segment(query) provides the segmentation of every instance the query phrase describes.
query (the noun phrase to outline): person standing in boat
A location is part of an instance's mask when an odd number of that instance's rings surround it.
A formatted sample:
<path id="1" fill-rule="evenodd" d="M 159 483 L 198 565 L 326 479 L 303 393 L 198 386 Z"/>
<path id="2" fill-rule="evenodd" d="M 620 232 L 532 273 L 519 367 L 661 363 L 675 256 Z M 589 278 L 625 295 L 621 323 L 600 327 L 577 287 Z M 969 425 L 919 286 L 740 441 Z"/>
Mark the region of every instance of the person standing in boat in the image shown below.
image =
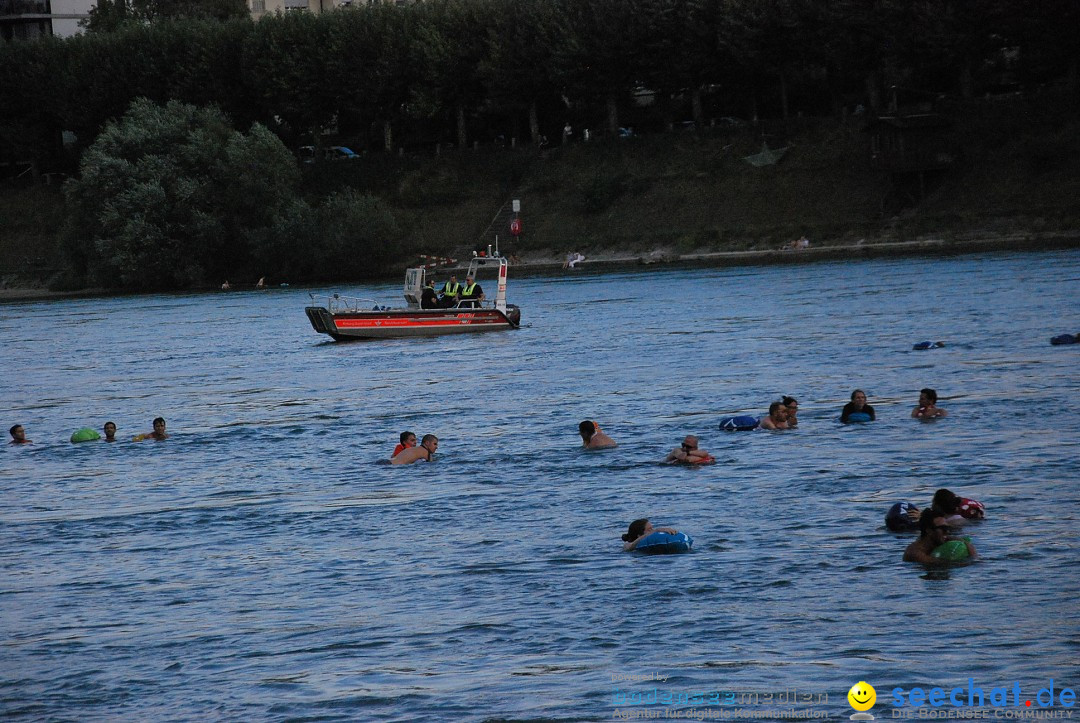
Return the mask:
<path id="1" fill-rule="evenodd" d="M 475 282 L 471 276 L 467 276 L 465 286 L 462 288 L 460 296 L 460 306 L 480 307 L 480 302 L 484 299 L 484 294 L 481 286 Z"/>
<path id="2" fill-rule="evenodd" d="M 438 305 L 442 308 L 449 308 L 455 306 L 458 301 L 458 297 L 461 292 L 461 286 L 457 279 L 456 275 L 451 275 L 449 279 L 445 284 L 442 290 L 442 294 Z"/>

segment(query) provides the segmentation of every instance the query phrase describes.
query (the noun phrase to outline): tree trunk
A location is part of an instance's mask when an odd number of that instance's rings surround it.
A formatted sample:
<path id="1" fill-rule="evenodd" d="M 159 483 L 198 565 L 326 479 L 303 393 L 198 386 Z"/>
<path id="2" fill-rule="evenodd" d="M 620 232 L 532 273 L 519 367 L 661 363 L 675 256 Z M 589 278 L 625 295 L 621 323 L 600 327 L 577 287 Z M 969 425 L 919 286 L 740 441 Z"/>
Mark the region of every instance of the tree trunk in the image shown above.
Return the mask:
<path id="1" fill-rule="evenodd" d="M 457 106 L 457 111 L 456 115 L 457 121 L 457 137 L 458 147 L 464 149 L 467 145 L 467 138 L 464 107 L 459 103 Z"/>
<path id="2" fill-rule="evenodd" d="M 607 111 L 608 131 L 613 136 L 617 136 L 619 127 L 619 118 L 617 102 L 615 96 L 609 95 L 607 99 Z"/>
<path id="3" fill-rule="evenodd" d="M 789 110 L 787 80 L 785 71 L 782 68 L 779 72 L 779 78 L 780 82 L 779 86 L 782 111 L 782 116 L 785 121 L 789 120 L 790 115 Z"/>
<path id="4" fill-rule="evenodd" d="M 391 122 L 387 120 L 383 122 L 383 132 L 384 148 L 386 152 L 393 152 L 393 139 Z"/>
<path id="5" fill-rule="evenodd" d="M 540 133 L 538 115 L 537 103 L 534 99 L 529 107 L 528 115 L 530 135 L 534 145 L 539 144 L 540 140 Z"/>
<path id="6" fill-rule="evenodd" d="M 958 83 L 960 87 L 960 93 L 962 98 L 969 100 L 974 97 L 974 89 L 973 74 L 970 59 L 964 58 L 960 64 Z"/>
<path id="7" fill-rule="evenodd" d="M 868 105 L 870 110 L 876 114 L 880 112 L 881 106 L 881 95 L 879 86 L 875 72 L 869 72 L 865 78 L 865 85 Z"/>
<path id="8" fill-rule="evenodd" d="M 692 116 L 696 127 L 700 129 L 704 127 L 704 118 L 702 96 L 702 92 L 700 86 L 693 88 L 692 97 Z"/>

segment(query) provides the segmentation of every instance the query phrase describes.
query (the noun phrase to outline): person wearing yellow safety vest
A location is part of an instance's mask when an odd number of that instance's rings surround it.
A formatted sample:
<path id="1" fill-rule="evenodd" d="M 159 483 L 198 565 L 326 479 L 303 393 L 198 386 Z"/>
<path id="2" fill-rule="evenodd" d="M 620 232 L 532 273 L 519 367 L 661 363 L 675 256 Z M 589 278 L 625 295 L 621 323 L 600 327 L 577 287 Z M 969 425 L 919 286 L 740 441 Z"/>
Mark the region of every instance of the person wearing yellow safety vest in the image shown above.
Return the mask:
<path id="1" fill-rule="evenodd" d="M 461 290 L 461 285 L 457 280 L 456 275 L 451 275 L 449 279 L 444 285 L 439 302 L 439 306 L 443 308 L 450 308 L 457 304 L 459 295 Z"/>
<path id="2" fill-rule="evenodd" d="M 460 306 L 480 307 L 480 301 L 484 299 L 483 289 L 480 285 L 475 283 L 473 277 L 467 276 L 465 286 L 461 291 L 461 299 Z"/>

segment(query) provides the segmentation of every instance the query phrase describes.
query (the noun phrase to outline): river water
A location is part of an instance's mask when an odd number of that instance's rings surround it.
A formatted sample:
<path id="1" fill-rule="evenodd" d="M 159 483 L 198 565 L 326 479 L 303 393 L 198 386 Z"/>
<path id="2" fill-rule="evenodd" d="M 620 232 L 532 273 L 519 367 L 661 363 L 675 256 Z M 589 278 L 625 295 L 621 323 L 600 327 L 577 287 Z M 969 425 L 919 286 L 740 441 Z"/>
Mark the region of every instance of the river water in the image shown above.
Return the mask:
<path id="1" fill-rule="evenodd" d="M 1040 687 L 1080 688 L 1078 431 L 1079 347 L 1050 347 L 1051 335 L 1080 332 L 1080 250 L 760 267 L 682 269 L 510 279 L 510 301 L 523 307 L 522 330 L 417 340 L 335 343 L 313 332 L 304 316 L 305 288 L 0 304 L 3 424 L 23 423 L 34 445 L 0 448 L 0 716 L 52 720 L 599 720 L 630 715 L 848 717 L 847 689 L 862 679 L 878 689 L 877 718 L 919 713 L 892 698 L 893 688 L 1021 687 L 1017 712 L 1073 712 L 1034 700 Z M 942 485 L 985 503 L 989 518 L 969 529 L 981 558 L 971 565 L 936 572 L 900 562 L 909 537 L 885 532 L 882 515 L 894 500 L 925 504 Z M 694 537 L 691 555 L 646 557 L 621 552 L 620 534 L 641 515 Z M 800 399 L 800 427 L 786 432 L 722 433 L 716 427 L 723 414 L 761 413 L 782 393 Z M 113 420 L 128 441 L 161 414 L 172 437 L 165 442 L 68 444 L 72 430 Z M 405 467 L 383 465 L 403 428 L 441 437 L 436 462 Z M 687 469 L 658 463 L 688 433 L 697 433 L 719 464 Z M 854 387 L 866 390 L 879 421 L 842 427 L 838 413 Z M 922 386 L 936 387 L 950 417 L 927 424 L 908 418 Z M 612 451 L 584 452 L 575 431 L 581 419 L 593 419 L 620 444 Z M 389 301 L 400 297 L 399 283 L 340 290 Z M 945 349 L 911 351 L 921 340 L 945 340 Z"/>

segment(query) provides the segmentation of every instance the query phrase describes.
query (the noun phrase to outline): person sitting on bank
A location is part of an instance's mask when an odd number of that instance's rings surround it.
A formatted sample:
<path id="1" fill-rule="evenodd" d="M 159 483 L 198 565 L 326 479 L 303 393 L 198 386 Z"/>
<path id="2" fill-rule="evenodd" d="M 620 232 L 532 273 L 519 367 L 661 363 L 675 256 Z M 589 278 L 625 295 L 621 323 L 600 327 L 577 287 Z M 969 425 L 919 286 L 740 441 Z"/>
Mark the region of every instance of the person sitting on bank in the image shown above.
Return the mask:
<path id="1" fill-rule="evenodd" d="M 852 414 L 857 413 L 867 414 L 871 422 L 875 420 L 875 413 L 872 406 L 867 403 L 867 397 L 864 391 L 860 389 L 855 389 L 850 396 L 851 401 L 844 406 L 840 419 L 841 423 L 848 423 Z"/>
<path id="2" fill-rule="evenodd" d="M 434 287 L 434 280 L 428 279 L 422 290 L 420 305 L 421 309 L 432 309 L 440 307 L 437 293 Z"/>
<path id="3" fill-rule="evenodd" d="M 673 535 L 678 534 L 677 529 L 666 527 L 658 528 L 654 528 L 648 519 L 642 519 L 635 520 L 629 525 L 628 532 L 622 535 L 622 539 L 624 543 L 623 551 L 632 551 L 640 541 L 649 535 L 655 532 L 660 532 Z"/>
<path id="4" fill-rule="evenodd" d="M 474 281 L 473 277 L 467 275 L 465 284 L 460 293 L 460 301 L 459 306 L 479 307 L 481 302 L 485 297 L 481 286 Z"/>
<path id="5" fill-rule="evenodd" d="M 461 286 L 457 279 L 456 275 L 451 275 L 444 285 L 439 302 L 440 308 L 450 308 L 457 305 L 459 296 L 461 291 Z"/>
<path id="6" fill-rule="evenodd" d="M 673 449 L 666 457 L 665 462 L 670 463 L 701 464 L 713 461 L 713 457 L 707 452 L 699 448 L 698 438 L 693 435 L 687 435 L 680 447 Z"/>
<path id="7" fill-rule="evenodd" d="M 153 431 L 149 433 L 139 434 L 134 437 L 134 441 L 142 441 L 150 439 L 157 441 L 161 441 L 168 438 L 166 431 L 166 425 L 165 420 L 161 417 L 153 419 Z"/>
<path id="8" fill-rule="evenodd" d="M 583 446 L 588 449 L 610 448 L 617 446 L 616 442 L 606 434 L 602 432 L 596 423 L 592 421 L 586 420 L 579 423 L 579 432 L 584 442 Z"/>
<path id="9" fill-rule="evenodd" d="M 419 446 L 408 448 L 398 454 L 391 459 L 390 464 L 397 465 L 410 464 L 420 461 L 431 462 L 432 458 L 438 447 L 438 440 L 436 436 L 431 434 L 425 434 Z"/>
<path id="10" fill-rule="evenodd" d="M 19 424 L 14 424 L 9 430 L 12 440 L 9 444 L 14 445 L 29 444 L 33 441 L 26 438 L 23 426 Z"/>
<path id="11" fill-rule="evenodd" d="M 104 441 L 109 442 L 116 442 L 116 436 L 117 427 L 114 422 L 109 421 L 105 423 L 103 427 L 104 435 Z"/>
<path id="12" fill-rule="evenodd" d="M 919 520 L 920 537 L 909 545 L 904 552 L 903 558 L 904 562 L 914 562 L 932 565 L 944 565 L 951 564 L 946 560 L 933 557 L 932 552 L 941 545 L 954 539 L 964 539 L 949 537 L 950 530 L 945 518 L 939 513 L 929 508 L 923 510 Z M 968 549 L 969 557 L 974 558 L 976 554 L 975 546 L 969 541 L 965 539 L 965 543 Z"/>
<path id="13" fill-rule="evenodd" d="M 923 388 L 920 393 L 918 406 L 914 408 L 911 414 L 911 418 L 926 419 L 939 418 L 947 416 L 947 411 L 936 406 L 938 397 L 935 389 L 927 388 Z"/>
<path id="14" fill-rule="evenodd" d="M 417 438 L 415 434 L 410 431 L 404 431 L 399 436 L 399 444 L 396 446 L 391 455 L 391 460 L 406 449 L 412 448 L 417 446 Z"/>
<path id="15" fill-rule="evenodd" d="M 772 402 L 769 408 L 769 414 L 760 420 L 759 427 L 763 429 L 771 430 L 788 429 L 787 414 L 787 408 L 782 401 Z"/>

